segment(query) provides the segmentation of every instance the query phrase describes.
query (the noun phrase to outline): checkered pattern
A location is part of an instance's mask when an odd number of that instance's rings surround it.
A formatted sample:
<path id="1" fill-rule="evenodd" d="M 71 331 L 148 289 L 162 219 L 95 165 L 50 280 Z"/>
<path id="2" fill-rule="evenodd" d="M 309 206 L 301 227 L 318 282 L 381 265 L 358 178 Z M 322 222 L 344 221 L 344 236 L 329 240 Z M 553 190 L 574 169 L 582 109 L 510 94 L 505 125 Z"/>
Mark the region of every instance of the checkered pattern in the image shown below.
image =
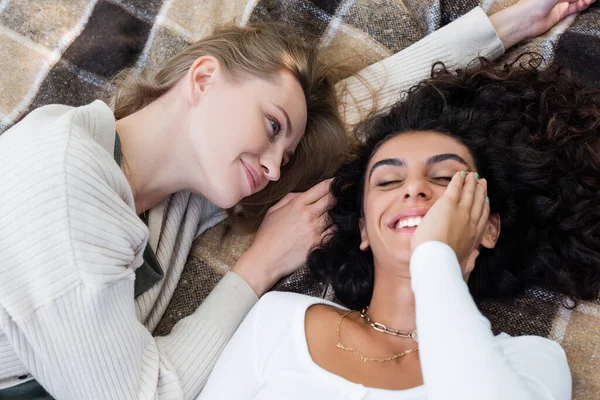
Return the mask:
<path id="1" fill-rule="evenodd" d="M 209 34 L 216 26 L 233 23 L 240 25 L 259 20 L 280 20 L 300 35 L 316 41 L 331 60 L 343 60 L 354 63 L 353 67 L 360 68 L 394 54 L 478 5 L 490 14 L 511 4 L 514 0 L 326 0 L 0 0 L 0 132 L 4 131 L 32 109 L 50 103 L 81 105 L 98 98 L 108 101 L 111 93 L 110 78 L 123 68 L 152 69 L 190 43 Z M 600 302 L 583 302 L 573 309 L 563 308 L 560 296 L 540 289 L 532 289 L 518 298 L 504 301 L 486 301 L 479 305 L 491 321 L 495 331 L 503 331 L 513 335 L 534 334 L 549 337 L 561 343 L 567 352 L 574 378 L 574 399 L 600 399 Z M 235 234 L 222 223 L 203 235 L 195 245 L 172 300 L 155 334 L 167 334 L 175 322 L 193 311 L 251 242 L 251 235 Z M 501 62 L 510 60 L 523 51 L 536 51 L 543 54 L 548 63 L 554 61 L 569 67 L 593 87 L 600 88 L 600 7 L 596 4 L 576 21 L 567 21 L 543 36 L 510 51 Z M 331 298 L 332 292 L 314 281 L 305 268 L 276 285 L 276 289 L 294 291 Z"/>

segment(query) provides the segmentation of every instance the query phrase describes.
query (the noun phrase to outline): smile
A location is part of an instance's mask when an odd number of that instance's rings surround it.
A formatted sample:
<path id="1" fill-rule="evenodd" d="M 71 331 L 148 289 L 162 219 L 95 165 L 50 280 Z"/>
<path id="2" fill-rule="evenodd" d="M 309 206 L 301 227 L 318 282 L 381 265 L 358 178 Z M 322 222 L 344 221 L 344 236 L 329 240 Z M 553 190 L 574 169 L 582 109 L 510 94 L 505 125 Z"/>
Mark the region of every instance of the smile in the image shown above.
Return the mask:
<path id="1" fill-rule="evenodd" d="M 395 231 L 406 229 L 408 231 L 414 231 L 416 227 L 418 227 L 422 221 L 424 216 L 428 212 L 429 208 L 410 208 L 402 211 L 389 221 L 388 227 Z"/>
<path id="2" fill-rule="evenodd" d="M 417 217 L 410 217 L 404 218 L 398 221 L 395 226 L 395 229 L 400 229 L 408 227 L 417 227 L 421 222 L 423 218 L 419 216 Z"/>
<path id="3" fill-rule="evenodd" d="M 243 161 L 241 161 L 244 167 L 248 181 L 251 191 L 251 193 L 254 193 L 258 185 L 258 178 L 254 175 L 256 174 L 254 170 Z"/>

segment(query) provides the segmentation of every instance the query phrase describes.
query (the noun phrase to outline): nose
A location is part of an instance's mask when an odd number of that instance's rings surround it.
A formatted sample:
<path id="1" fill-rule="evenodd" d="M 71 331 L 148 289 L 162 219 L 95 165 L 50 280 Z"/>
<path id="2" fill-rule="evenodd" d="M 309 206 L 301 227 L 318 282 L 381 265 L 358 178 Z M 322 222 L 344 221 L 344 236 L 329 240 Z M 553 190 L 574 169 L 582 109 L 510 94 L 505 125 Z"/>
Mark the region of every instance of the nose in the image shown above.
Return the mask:
<path id="1" fill-rule="evenodd" d="M 403 186 L 404 193 L 403 194 L 403 198 L 405 201 L 412 200 L 416 200 L 420 199 L 423 200 L 427 200 L 431 199 L 432 195 L 432 191 L 429 184 L 426 180 L 420 179 L 411 179 L 406 182 Z"/>
<path id="2" fill-rule="evenodd" d="M 280 178 L 280 168 L 282 160 L 282 155 L 275 155 L 273 152 L 272 154 L 263 156 L 259 161 L 264 174 L 266 178 L 270 181 L 278 181 Z"/>

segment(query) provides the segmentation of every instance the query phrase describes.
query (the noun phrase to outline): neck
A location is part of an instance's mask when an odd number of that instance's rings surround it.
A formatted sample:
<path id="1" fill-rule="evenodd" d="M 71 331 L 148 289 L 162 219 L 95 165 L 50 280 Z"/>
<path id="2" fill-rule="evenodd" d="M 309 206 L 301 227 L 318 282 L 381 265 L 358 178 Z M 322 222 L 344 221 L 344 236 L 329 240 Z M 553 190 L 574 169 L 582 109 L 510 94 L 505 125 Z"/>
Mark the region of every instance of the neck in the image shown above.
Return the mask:
<path id="1" fill-rule="evenodd" d="M 177 105 L 175 90 L 171 90 L 160 98 L 138 111 L 117 121 L 116 127 L 121 143 L 123 155 L 122 167 L 132 189 L 136 206 L 136 212 L 140 214 L 161 202 L 169 195 L 184 189 L 186 168 L 182 168 L 184 150 L 181 147 L 181 140 L 177 140 L 178 132 L 182 132 L 181 125 L 182 117 L 180 109 Z"/>
<path id="2" fill-rule="evenodd" d="M 375 275 L 374 287 L 372 299 L 369 307 L 368 314 L 373 321 L 381 323 L 390 328 L 407 331 L 412 331 L 416 329 L 415 306 L 415 301 L 410 278 L 398 275 L 393 271 L 381 268 L 376 268 L 377 272 Z M 408 264 L 405 270 L 408 271 Z"/>

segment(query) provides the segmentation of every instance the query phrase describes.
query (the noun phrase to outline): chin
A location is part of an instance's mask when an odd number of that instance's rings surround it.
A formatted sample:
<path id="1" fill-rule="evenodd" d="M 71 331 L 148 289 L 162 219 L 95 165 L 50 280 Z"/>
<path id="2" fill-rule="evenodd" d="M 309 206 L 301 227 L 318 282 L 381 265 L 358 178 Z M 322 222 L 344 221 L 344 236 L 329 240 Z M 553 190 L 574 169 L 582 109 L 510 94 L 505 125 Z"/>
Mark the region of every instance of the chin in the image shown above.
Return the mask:
<path id="1" fill-rule="evenodd" d="M 224 194 L 215 194 L 212 196 L 206 198 L 209 202 L 222 209 L 228 209 L 232 208 L 242 200 L 239 196 L 231 196 L 231 193 L 227 194 L 223 193 Z"/>
<path id="2" fill-rule="evenodd" d="M 239 200 L 235 199 L 237 200 L 227 200 L 216 202 L 212 202 L 213 204 L 222 209 L 229 209 L 234 207 L 238 204 L 241 199 Z"/>
<path id="3" fill-rule="evenodd" d="M 411 252 L 408 248 L 407 250 L 403 250 L 394 252 L 391 256 L 395 263 L 398 264 L 409 264 L 410 262 L 411 256 Z"/>

